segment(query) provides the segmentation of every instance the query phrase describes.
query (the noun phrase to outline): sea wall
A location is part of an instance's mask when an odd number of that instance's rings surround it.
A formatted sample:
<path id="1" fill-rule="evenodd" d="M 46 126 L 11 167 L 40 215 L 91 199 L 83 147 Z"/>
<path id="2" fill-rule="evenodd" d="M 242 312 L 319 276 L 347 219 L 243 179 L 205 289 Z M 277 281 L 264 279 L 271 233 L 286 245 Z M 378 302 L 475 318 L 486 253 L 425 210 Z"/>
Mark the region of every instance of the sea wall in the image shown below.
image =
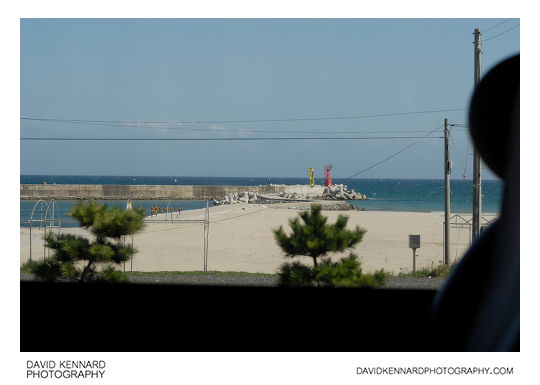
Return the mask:
<path id="1" fill-rule="evenodd" d="M 135 200 L 166 200 L 170 199 L 183 200 L 222 199 L 231 193 L 252 192 L 259 194 L 278 194 L 285 191 L 285 185 L 257 186 L 219 186 L 197 185 L 80 185 L 58 184 L 20 184 L 20 200 L 50 199 L 63 200 L 87 199 L 122 200 L 130 199 Z"/>

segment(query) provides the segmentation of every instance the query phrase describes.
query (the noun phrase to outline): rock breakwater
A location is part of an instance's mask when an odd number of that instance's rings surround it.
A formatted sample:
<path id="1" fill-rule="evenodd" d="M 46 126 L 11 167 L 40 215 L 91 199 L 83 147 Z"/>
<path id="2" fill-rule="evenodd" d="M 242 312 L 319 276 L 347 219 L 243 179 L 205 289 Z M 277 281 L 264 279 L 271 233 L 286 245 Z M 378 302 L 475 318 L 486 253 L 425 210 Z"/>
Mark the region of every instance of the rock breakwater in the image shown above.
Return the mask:
<path id="1" fill-rule="evenodd" d="M 365 195 L 354 191 L 354 189 L 348 190 L 346 185 L 341 184 L 330 186 L 317 186 L 311 187 L 308 185 L 293 185 L 285 186 L 284 192 L 272 194 L 259 194 L 252 192 L 235 192 L 230 194 L 219 200 L 213 200 L 213 205 L 219 205 L 241 203 L 263 204 L 280 203 L 295 201 L 302 202 L 308 202 L 318 200 L 360 200 L 367 199 Z"/>

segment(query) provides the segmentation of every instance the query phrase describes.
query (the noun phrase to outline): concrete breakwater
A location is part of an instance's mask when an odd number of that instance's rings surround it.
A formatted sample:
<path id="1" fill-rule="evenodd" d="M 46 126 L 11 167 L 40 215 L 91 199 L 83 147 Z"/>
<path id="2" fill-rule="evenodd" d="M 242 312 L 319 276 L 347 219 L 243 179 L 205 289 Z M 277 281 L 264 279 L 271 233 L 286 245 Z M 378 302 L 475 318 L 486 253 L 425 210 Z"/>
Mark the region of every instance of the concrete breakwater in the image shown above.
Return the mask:
<path id="1" fill-rule="evenodd" d="M 221 186 L 199 185 L 101 185 L 45 184 L 20 184 L 20 200 L 26 200 L 49 199 L 64 200 L 87 199 L 114 200 L 166 200 L 170 199 L 179 200 L 189 200 L 222 199 L 232 193 L 250 192 L 258 194 L 279 194 L 285 192 L 286 185 L 254 186 Z"/>

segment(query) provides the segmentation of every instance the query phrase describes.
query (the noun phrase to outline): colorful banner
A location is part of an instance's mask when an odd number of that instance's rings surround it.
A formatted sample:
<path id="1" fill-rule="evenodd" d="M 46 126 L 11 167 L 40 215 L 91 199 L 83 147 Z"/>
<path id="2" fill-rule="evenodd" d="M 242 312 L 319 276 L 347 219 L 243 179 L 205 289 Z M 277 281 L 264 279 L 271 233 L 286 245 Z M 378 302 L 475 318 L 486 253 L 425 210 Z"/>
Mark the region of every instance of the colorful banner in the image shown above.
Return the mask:
<path id="1" fill-rule="evenodd" d="M 314 187 L 315 183 L 314 182 L 314 175 L 313 170 L 310 166 L 310 168 L 308 168 L 308 170 L 310 181 L 310 187 Z"/>

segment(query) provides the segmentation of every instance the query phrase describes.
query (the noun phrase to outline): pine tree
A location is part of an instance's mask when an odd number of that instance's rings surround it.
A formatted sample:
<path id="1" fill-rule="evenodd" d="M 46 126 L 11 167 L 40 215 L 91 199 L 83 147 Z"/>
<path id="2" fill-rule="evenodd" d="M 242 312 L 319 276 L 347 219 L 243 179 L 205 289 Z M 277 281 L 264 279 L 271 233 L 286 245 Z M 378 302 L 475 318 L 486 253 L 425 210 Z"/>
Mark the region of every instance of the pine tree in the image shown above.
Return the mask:
<path id="1" fill-rule="evenodd" d="M 131 210 L 124 210 L 118 207 L 109 208 L 106 204 L 101 205 L 93 201 L 87 203 L 81 202 L 74 205 L 69 215 L 77 220 L 82 227 L 90 231 L 94 236 L 94 240 L 90 241 L 86 237 L 67 234 L 48 233 L 44 239 L 47 247 L 53 250 L 53 256 L 40 262 L 31 261 L 25 264 L 24 268 L 43 280 L 54 281 L 65 278 L 82 282 L 101 281 L 121 282 L 127 280 L 127 276 L 113 267 L 129 260 L 137 251 L 129 245 L 123 244 L 122 240 L 124 236 L 134 234 L 142 229 L 145 212 L 143 208 L 135 207 Z M 103 267 L 98 271 L 97 266 Z"/>
<path id="2" fill-rule="evenodd" d="M 336 224 L 330 225 L 326 225 L 327 219 L 321 213 L 322 209 L 322 205 L 312 205 L 310 211 L 305 211 L 298 214 L 303 221 L 303 225 L 298 218 L 289 219 L 289 224 L 292 230 L 292 234 L 288 237 L 281 226 L 273 232 L 278 244 L 289 258 L 299 255 L 312 257 L 315 268 L 318 263 L 317 258 L 322 257 L 329 252 L 338 252 L 353 247 L 362 240 L 363 236 L 366 231 L 358 226 L 352 231 L 346 229 L 348 217 L 339 214 Z"/>
<path id="3" fill-rule="evenodd" d="M 282 286 L 323 286 L 338 287 L 379 286 L 385 284 L 386 274 L 381 270 L 372 275 L 362 273 L 361 265 L 356 256 L 352 253 L 336 262 L 325 256 L 330 252 L 339 252 L 352 248 L 361 241 L 366 231 L 358 226 L 353 230 L 346 230 L 348 217 L 339 214 L 336 224 L 327 224 L 327 218 L 321 214 L 322 206 L 313 204 L 310 211 L 300 212 L 299 216 L 303 223 L 297 218 L 290 219 L 289 224 L 292 231 L 291 235 L 287 235 L 281 226 L 277 229 L 273 230 L 276 241 L 288 258 L 293 258 L 297 256 L 310 256 L 313 261 L 313 269 L 299 262 L 286 263 L 281 266 L 278 283 Z"/>

